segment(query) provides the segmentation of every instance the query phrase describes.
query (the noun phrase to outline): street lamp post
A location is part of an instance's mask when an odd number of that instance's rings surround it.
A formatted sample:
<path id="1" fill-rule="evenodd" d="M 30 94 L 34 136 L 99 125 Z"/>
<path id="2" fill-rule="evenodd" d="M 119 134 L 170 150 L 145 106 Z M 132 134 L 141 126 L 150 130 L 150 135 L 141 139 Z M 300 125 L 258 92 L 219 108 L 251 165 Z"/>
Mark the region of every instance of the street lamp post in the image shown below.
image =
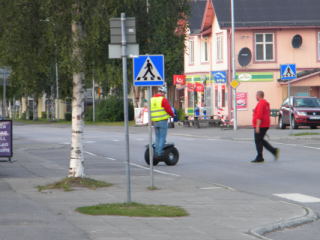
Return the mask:
<path id="1" fill-rule="evenodd" d="M 231 0 L 231 32 L 232 56 L 232 80 L 234 80 L 236 79 L 235 58 L 235 27 L 234 8 L 234 0 Z M 234 130 L 237 130 L 237 113 L 236 94 L 236 88 L 234 88 L 233 91 L 233 122 Z"/>

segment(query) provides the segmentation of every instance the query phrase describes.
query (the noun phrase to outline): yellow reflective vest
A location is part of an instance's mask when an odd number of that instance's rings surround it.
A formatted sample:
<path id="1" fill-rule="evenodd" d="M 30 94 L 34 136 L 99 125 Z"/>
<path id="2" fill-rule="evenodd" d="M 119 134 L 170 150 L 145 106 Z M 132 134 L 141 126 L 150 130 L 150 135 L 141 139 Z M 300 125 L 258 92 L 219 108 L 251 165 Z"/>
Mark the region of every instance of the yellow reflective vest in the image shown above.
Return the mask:
<path id="1" fill-rule="evenodd" d="M 165 110 L 162 106 L 162 101 L 164 97 L 152 97 L 151 100 L 151 120 L 155 122 L 169 119 L 170 117 L 170 116 Z"/>

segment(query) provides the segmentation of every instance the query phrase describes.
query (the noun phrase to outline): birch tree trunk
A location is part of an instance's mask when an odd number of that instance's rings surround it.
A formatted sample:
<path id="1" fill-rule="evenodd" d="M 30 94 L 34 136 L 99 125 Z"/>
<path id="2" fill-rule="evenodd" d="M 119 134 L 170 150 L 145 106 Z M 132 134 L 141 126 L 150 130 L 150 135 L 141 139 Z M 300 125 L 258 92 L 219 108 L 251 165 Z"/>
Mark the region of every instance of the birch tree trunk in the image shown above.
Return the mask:
<path id="1" fill-rule="evenodd" d="M 81 68 L 81 51 L 79 47 L 79 41 L 81 37 L 81 25 L 73 20 L 72 24 L 73 42 L 73 60 L 79 65 L 76 69 L 73 74 L 73 87 L 72 110 L 72 128 L 71 151 L 69 171 L 68 177 L 84 177 L 84 164 L 83 143 L 82 141 L 83 137 L 84 121 L 83 123 L 84 111 L 84 97 L 83 80 L 84 74 L 78 69 Z"/>

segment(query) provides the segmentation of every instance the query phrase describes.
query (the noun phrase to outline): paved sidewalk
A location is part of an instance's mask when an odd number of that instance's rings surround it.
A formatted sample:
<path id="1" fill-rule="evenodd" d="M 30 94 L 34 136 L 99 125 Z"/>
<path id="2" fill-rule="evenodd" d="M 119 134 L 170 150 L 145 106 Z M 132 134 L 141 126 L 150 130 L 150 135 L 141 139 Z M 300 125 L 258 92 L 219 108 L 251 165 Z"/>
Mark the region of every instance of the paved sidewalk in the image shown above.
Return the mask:
<path id="1" fill-rule="evenodd" d="M 162 189 L 155 191 L 147 190 L 150 180 L 148 170 L 138 169 L 133 170 L 133 200 L 140 203 L 177 205 L 183 207 L 189 212 L 191 216 L 180 218 L 134 218 L 110 216 L 87 216 L 74 212 L 76 207 L 101 203 L 123 202 L 126 198 L 125 177 L 118 174 L 123 172 L 123 165 L 119 162 L 109 162 L 110 171 L 106 170 L 106 175 L 91 174 L 90 177 L 107 181 L 116 184 L 112 187 L 93 191 L 78 189 L 72 192 L 50 191 L 39 193 L 34 187 L 41 184 L 50 183 L 61 178 L 66 171 L 59 165 L 54 164 L 50 159 L 56 156 L 48 156 L 44 159 L 21 148 L 16 151 L 15 157 L 18 161 L 14 163 L 1 163 L 0 176 L 0 240 L 14 240 L 18 239 L 31 240 L 65 240 L 76 239 L 107 240 L 228 240 L 245 240 L 258 239 L 246 233 L 251 229 L 270 224 L 275 222 L 305 215 L 304 208 L 277 200 L 250 194 L 214 184 L 191 180 L 180 177 L 167 176 L 155 174 L 156 185 Z M 96 161 L 95 157 L 91 157 L 86 161 Z"/>

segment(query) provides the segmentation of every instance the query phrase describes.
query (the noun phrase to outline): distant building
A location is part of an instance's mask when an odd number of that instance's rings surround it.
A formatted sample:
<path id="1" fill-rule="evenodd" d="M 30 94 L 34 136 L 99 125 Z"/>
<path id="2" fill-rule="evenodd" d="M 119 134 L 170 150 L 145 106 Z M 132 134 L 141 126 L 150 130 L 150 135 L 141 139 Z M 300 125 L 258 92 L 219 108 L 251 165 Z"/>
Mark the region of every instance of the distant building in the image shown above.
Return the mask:
<path id="1" fill-rule="evenodd" d="M 282 102 L 287 96 L 287 86 L 288 82 L 279 80 L 280 76 L 280 64 L 294 63 L 297 67 L 298 78 L 291 81 L 292 85 L 291 95 L 320 97 L 320 0 L 281 0 L 235 0 L 236 48 L 236 65 L 237 79 L 241 82 L 237 89 L 238 119 L 239 125 L 250 125 L 252 110 L 256 103 L 255 94 L 257 90 L 265 91 L 266 97 L 270 102 L 272 108 L 279 108 Z M 207 115 L 214 115 L 219 114 L 232 119 L 232 97 L 230 85 L 231 77 L 231 40 L 230 1 L 224 0 L 191 1 L 192 12 L 189 21 L 189 30 L 186 42 L 185 59 L 185 73 L 186 77 L 185 98 L 185 111 L 192 117 L 196 107 L 207 110 Z"/>

